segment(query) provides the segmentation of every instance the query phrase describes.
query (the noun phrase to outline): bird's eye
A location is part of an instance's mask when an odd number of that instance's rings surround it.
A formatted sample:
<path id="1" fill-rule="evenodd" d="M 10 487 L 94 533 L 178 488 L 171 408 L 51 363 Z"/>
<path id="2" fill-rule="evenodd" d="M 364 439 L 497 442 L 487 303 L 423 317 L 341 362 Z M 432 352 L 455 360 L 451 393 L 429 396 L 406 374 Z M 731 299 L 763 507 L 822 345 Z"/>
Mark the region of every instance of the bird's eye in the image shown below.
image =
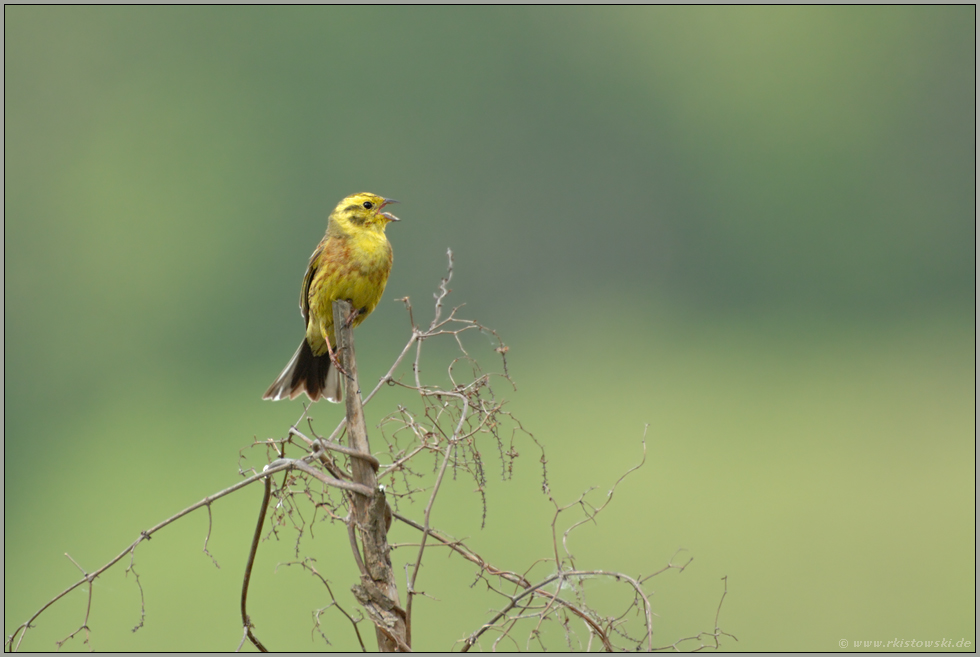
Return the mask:
<path id="1" fill-rule="evenodd" d="M 373 208 L 374 204 L 370 201 L 366 201 L 362 204 L 364 208 L 369 210 Z"/>

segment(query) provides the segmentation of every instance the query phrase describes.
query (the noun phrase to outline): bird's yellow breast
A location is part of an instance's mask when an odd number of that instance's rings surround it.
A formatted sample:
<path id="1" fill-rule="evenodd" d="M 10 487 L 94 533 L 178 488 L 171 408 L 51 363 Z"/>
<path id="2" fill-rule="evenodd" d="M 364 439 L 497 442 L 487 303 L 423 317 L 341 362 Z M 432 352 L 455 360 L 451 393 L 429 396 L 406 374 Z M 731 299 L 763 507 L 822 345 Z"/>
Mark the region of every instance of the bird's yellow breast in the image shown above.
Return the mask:
<path id="1" fill-rule="evenodd" d="M 376 229 L 372 226 L 361 226 L 348 235 L 328 235 L 321 245 L 322 249 L 318 257 L 310 266 L 315 269 L 308 291 L 307 301 L 309 309 L 307 328 L 307 338 L 315 355 L 322 355 L 328 351 L 324 336 L 328 337 L 332 345 L 336 345 L 333 327 L 333 301 L 340 299 L 350 300 L 355 310 L 359 313 L 354 322 L 355 326 L 365 319 L 375 308 L 381 299 L 392 264 L 392 249 L 382 229 Z"/>

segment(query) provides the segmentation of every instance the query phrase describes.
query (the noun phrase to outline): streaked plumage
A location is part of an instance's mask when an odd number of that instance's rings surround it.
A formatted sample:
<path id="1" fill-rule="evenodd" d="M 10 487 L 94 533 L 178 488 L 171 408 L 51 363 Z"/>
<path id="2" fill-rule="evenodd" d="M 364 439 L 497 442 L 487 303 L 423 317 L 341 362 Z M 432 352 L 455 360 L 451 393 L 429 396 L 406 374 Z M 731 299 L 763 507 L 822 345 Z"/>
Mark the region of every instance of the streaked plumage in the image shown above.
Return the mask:
<path id="1" fill-rule="evenodd" d="M 343 199 L 329 217 L 326 234 L 312 255 L 301 289 L 300 308 L 306 324 L 306 336 L 284 370 L 266 392 L 262 399 L 278 400 L 286 397 L 292 399 L 305 392 L 312 401 L 324 398 L 334 402 L 342 401 L 342 383 L 328 353 L 327 338 L 331 347 L 336 348 L 332 304 L 337 299 L 348 299 L 358 313 L 352 324 L 358 325 L 374 310 L 382 296 L 393 260 L 392 249 L 385 235 L 386 224 L 399 219 L 381 208 L 394 201 L 369 193 L 358 193 Z"/>

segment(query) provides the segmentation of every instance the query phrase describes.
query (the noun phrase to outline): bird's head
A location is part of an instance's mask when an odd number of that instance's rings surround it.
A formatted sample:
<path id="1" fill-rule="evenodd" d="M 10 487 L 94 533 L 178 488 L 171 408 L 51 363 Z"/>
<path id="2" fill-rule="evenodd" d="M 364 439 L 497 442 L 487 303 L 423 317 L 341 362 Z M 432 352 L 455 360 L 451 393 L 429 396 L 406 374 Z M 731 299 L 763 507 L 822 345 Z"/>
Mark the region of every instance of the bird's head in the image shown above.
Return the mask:
<path id="1" fill-rule="evenodd" d="M 360 227 L 370 227 L 383 229 L 390 222 L 399 220 L 399 218 L 390 213 L 381 211 L 385 206 L 397 202 L 371 193 L 359 193 L 348 196 L 339 203 L 331 215 L 331 219 L 335 221 L 346 229 Z"/>

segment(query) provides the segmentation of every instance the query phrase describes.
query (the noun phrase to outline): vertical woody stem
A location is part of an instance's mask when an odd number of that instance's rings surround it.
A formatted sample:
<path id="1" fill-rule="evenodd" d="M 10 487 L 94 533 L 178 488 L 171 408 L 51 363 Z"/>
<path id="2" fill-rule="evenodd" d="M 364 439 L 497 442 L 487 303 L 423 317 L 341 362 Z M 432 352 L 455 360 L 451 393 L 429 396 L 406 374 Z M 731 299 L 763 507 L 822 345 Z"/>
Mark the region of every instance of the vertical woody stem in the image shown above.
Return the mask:
<path id="1" fill-rule="evenodd" d="M 401 607 L 386 537 L 390 517 L 383 491 L 379 490 L 374 466 L 367 460 L 353 456 L 351 463 L 353 481 L 376 491 L 373 497 L 350 492 L 355 523 L 360 535 L 363 554 L 363 570 L 361 574 L 361 584 L 353 587 L 353 592 L 375 625 L 379 651 L 390 652 L 409 648 L 405 611 Z M 352 328 L 348 323 L 352 308 L 347 301 L 338 300 L 333 303 L 334 328 L 339 359 L 346 373 L 339 375 L 344 379 L 349 446 L 366 455 L 371 454 L 358 383 Z"/>

